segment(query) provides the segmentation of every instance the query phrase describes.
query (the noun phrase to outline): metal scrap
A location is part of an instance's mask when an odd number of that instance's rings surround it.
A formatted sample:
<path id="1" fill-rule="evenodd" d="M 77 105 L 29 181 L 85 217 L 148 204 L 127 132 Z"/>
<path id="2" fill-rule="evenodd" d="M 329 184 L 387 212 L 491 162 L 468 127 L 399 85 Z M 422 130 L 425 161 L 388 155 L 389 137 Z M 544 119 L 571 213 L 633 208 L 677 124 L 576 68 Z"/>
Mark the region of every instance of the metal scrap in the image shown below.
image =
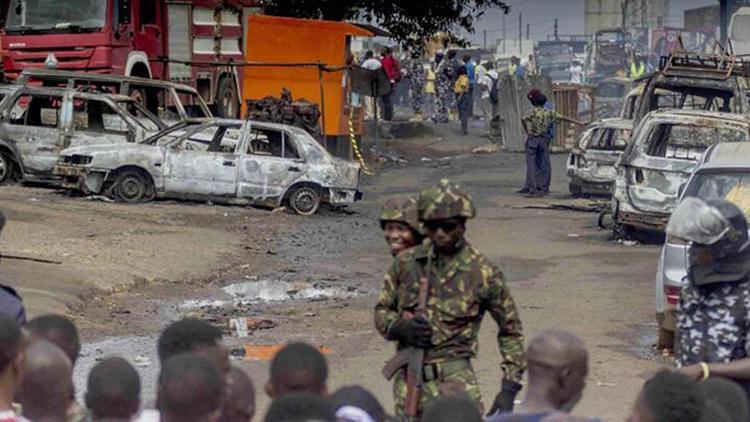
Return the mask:
<path id="1" fill-rule="evenodd" d="M 317 139 L 321 139 L 322 135 L 320 124 L 320 110 L 318 104 L 313 103 L 305 99 L 293 100 L 291 92 L 285 88 L 281 92 L 280 98 L 268 96 L 258 100 L 250 99 L 246 100 L 247 106 L 247 118 L 252 120 L 292 125 L 303 129 Z"/>
<path id="2" fill-rule="evenodd" d="M 580 199 L 571 200 L 541 203 L 526 204 L 514 207 L 520 209 L 543 209 L 564 210 L 581 212 L 598 213 L 609 208 L 610 204 L 608 201 L 600 201 Z"/>

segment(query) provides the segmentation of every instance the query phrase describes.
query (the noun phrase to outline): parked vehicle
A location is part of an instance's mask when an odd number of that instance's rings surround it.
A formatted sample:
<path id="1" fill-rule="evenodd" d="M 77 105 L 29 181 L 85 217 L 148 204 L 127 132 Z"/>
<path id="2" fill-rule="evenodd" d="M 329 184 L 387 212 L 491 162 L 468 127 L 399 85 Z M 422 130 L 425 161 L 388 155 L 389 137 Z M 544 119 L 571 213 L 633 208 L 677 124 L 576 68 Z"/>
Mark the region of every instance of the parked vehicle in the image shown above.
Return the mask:
<path id="1" fill-rule="evenodd" d="M 54 66 L 59 69 L 121 75 L 184 82 L 195 88 L 208 101 L 213 105 L 218 116 L 239 116 L 239 72 L 228 61 L 244 61 L 246 17 L 258 10 L 259 2 L 255 0 L 190 0 L 177 2 L 165 0 L 13 0 L 10 5 L 2 44 L 6 77 L 16 80 L 24 69 Z"/>
<path id="2" fill-rule="evenodd" d="M 165 124 L 130 97 L 120 95 L 82 92 L 73 89 L 17 87 L 0 102 L 0 170 L 0 184 L 13 178 L 31 180 L 48 180 L 52 175 L 52 171 L 61 150 L 73 146 L 108 143 L 136 142 L 164 128 Z"/>
<path id="3" fill-rule="evenodd" d="M 632 44 L 630 34 L 621 29 L 608 29 L 595 32 L 594 49 L 595 73 L 603 77 L 610 75 L 614 75 L 619 69 L 626 69 L 632 50 Z"/>
<path id="4" fill-rule="evenodd" d="M 747 142 L 750 138 L 750 117 L 737 114 L 687 110 L 658 110 L 648 114 L 636 128 L 631 136 L 631 142 L 618 162 L 613 194 L 612 206 L 616 235 L 622 235 L 634 228 L 662 231 L 677 201 L 679 186 L 686 182 L 689 175 L 707 148 L 716 142 Z"/>
<path id="5" fill-rule="evenodd" d="M 337 206 L 349 205 L 362 197 L 359 190 L 360 168 L 356 163 L 331 156 L 321 145 L 304 130 L 291 126 L 251 121 L 214 119 L 207 121 L 184 122 L 158 133 L 141 143 L 79 147 L 64 150 L 54 172 L 63 179 L 63 186 L 87 193 L 103 194 L 124 202 L 142 202 L 157 198 L 193 199 L 238 204 L 257 204 L 275 207 L 286 205 L 299 214 L 308 215 L 315 214 L 322 202 Z"/>
<path id="6" fill-rule="evenodd" d="M 554 82 L 569 82 L 571 77 L 570 68 L 575 58 L 572 46 L 561 44 L 556 45 L 543 45 L 538 47 L 535 51 L 536 61 L 540 74 L 549 77 Z"/>
<path id="7" fill-rule="evenodd" d="M 731 55 L 678 51 L 667 57 L 662 57 L 659 70 L 655 72 L 648 78 L 633 118 L 636 124 L 650 112 L 662 108 L 702 110 L 742 114 L 750 114 L 750 100 L 746 94 L 750 87 L 750 63 Z"/>
<path id="8" fill-rule="evenodd" d="M 616 117 L 620 114 L 624 104 L 628 97 L 628 93 L 632 90 L 633 82 L 627 78 L 606 78 L 598 83 L 596 89 L 596 114 L 599 119 L 610 118 Z"/>
<path id="9" fill-rule="evenodd" d="M 213 117 L 207 105 L 196 90 L 186 85 L 170 82 L 144 78 L 109 75 L 81 72 L 74 72 L 45 69 L 26 69 L 15 83 L 26 86 L 45 86 L 94 90 L 131 96 L 164 121 L 172 124 L 188 118 L 208 118 Z"/>
<path id="10" fill-rule="evenodd" d="M 696 166 L 687 182 L 681 189 L 680 200 L 686 197 L 697 197 L 702 199 L 723 198 L 734 203 L 744 211 L 746 215 L 750 215 L 750 159 L 750 143 L 725 143 L 721 142 L 710 147 L 704 154 L 700 164 Z M 686 282 L 687 268 L 687 247 L 686 241 L 668 236 L 661 251 L 656 278 L 656 310 L 659 327 L 659 343 L 661 347 L 671 347 L 675 325 L 674 311 L 679 301 L 681 291 Z"/>
<path id="11" fill-rule="evenodd" d="M 615 164 L 627 146 L 632 128 L 632 121 L 614 118 L 595 122 L 580 134 L 570 155 L 567 164 L 567 174 L 569 178 L 569 192 L 575 196 L 588 195 L 610 196 L 615 175 Z"/>

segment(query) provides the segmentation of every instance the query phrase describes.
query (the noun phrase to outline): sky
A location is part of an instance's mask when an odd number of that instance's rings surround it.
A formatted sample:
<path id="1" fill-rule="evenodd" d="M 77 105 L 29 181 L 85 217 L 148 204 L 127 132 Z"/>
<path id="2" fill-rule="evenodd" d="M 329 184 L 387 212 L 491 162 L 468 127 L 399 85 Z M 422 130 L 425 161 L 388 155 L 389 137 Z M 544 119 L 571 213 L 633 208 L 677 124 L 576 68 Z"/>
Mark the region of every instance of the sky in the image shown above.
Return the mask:
<path id="1" fill-rule="evenodd" d="M 548 34 L 553 34 L 554 19 L 558 17 L 558 34 L 582 34 L 584 30 L 584 8 L 585 0 L 507 0 L 511 7 L 511 11 L 506 17 L 506 33 L 508 37 L 517 38 L 519 12 L 523 19 L 522 30 L 525 38 L 526 24 L 530 23 L 530 37 L 535 40 L 545 40 Z M 468 37 L 473 43 L 481 45 L 483 41 L 483 31 L 487 30 L 487 44 L 493 44 L 498 38 L 502 37 L 502 10 L 494 9 L 485 13 L 476 24 L 476 32 Z M 670 26 L 681 26 L 683 22 L 683 16 L 684 10 L 709 5 L 718 4 L 718 0 L 670 0 L 670 14 L 667 20 L 666 24 Z"/>

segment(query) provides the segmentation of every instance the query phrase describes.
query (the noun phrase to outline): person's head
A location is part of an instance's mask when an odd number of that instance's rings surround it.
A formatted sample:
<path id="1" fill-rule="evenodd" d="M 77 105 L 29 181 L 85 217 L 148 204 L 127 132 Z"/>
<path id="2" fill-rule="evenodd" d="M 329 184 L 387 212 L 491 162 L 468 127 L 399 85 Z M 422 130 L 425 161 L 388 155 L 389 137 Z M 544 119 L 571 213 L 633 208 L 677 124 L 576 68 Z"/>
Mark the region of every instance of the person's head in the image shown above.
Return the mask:
<path id="1" fill-rule="evenodd" d="M 462 59 L 464 63 L 468 63 L 470 62 L 472 58 L 471 55 L 467 54 L 466 54 L 464 55 L 463 55 Z"/>
<path id="2" fill-rule="evenodd" d="M 422 416 L 422 421 L 437 422 L 451 422 L 455 421 L 474 422 L 479 422 L 483 421 L 482 416 L 475 402 L 467 396 L 441 396 L 426 408 Z"/>
<path id="3" fill-rule="evenodd" d="M 270 368 L 270 377 L 266 387 L 267 394 L 273 399 L 292 392 L 308 392 L 321 395 L 327 395 L 327 387 L 328 367 L 325 357 L 318 349 L 306 343 L 298 342 L 287 344 L 277 353 L 272 360 Z"/>
<path id="4" fill-rule="evenodd" d="M 703 393 L 698 385 L 698 382 L 678 372 L 669 370 L 662 370 L 646 382 L 626 422 L 696 422 L 700 420 L 703 414 L 705 399 Z"/>
<path id="5" fill-rule="evenodd" d="M 396 255 L 402 251 L 421 243 L 423 236 L 423 231 L 421 223 L 419 221 L 417 200 L 409 196 L 398 196 L 386 200 L 382 207 L 379 219 L 381 228 L 392 255 Z"/>
<path id="6" fill-rule="evenodd" d="M 331 403 L 326 399 L 320 395 L 307 392 L 295 392 L 280 397 L 274 398 L 265 416 L 264 422 L 308 422 L 312 421 L 321 422 L 332 422 L 336 421 L 334 409 Z"/>
<path id="7" fill-rule="evenodd" d="M 170 325 L 162 332 L 158 340 L 158 355 L 162 363 L 174 355 L 187 352 L 194 352 L 212 359 L 224 374 L 228 374 L 230 367 L 229 363 L 228 352 L 223 344 L 221 331 L 213 325 L 197 319 L 185 318 Z"/>
<path id="8" fill-rule="evenodd" d="M 542 107 L 546 104 L 547 100 L 546 95 L 541 92 L 541 91 L 537 89 L 533 89 L 528 92 L 527 97 L 531 103 L 535 107 Z"/>
<path id="9" fill-rule="evenodd" d="M 467 75 L 467 69 L 464 67 L 460 67 L 458 70 L 457 74 L 460 75 Z"/>
<path id="10" fill-rule="evenodd" d="M 494 69 L 494 63 L 491 61 L 489 61 L 484 64 L 485 69 L 489 71 L 490 70 Z"/>
<path id="11" fill-rule="evenodd" d="M 416 60 L 417 60 L 421 59 L 422 55 L 419 51 L 415 50 L 413 50 L 410 55 L 411 59 Z"/>
<path id="12" fill-rule="evenodd" d="M 558 410 L 569 411 L 580 401 L 585 385 L 585 380 L 588 374 L 588 355 L 585 345 L 578 337 L 566 331 L 549 329 L 539 332 L 530 342 L 527 349 L 527 359 L 529 382 L 529 392 L 546 399 L 551 406 Z"/>
<path id="13" fill-rule="evenodd" d="M 455 59 L 457 52 L 454 50 L 449 50 L 447 54 L 447 58 L 453 60 L 451 59 Z"/>
<path id="14" fill-rule="evenodd" d="M 16 396 L 23 410 L 23 415 L 31 420 L 65 420 L 73 395 L 72 370 L 72 363 L 64 351 L 54 344 L 46 340 L 36 340 L 26 348 L 24 361 L 23 376 Z"/>
<path id="15" fill-rule="evenodd" d="M 81 345 L 76 327 L 71 320 L 61 315 L 52 314 L 48 314 L 34 318 L 27 323 L 25 327 L 30 334 L 32 342 L 41 339 L 46 340 L 58 346 L 61 350 L 65 352 L 72 364 L 75 365 L 81 349 Z"/>
<path id="16" fill-rule="evenodd" d="M 386 46 L 387 47 L 383 47 L 381 51 L 381 55 L 384 57 L 390 56 L 392 54 L 392 50 L 390 47 Z"/>
<path id="17" fill-rule="evenodd" d="M 253 384 L 248 375 L 242 369 L 232 366 L 230 372 L 218 422 L 249 422 L 253 417 L 255 413 L 255 389 Z"/>
<path id="18" fill-rule="evenodd" d="M 22 376 L 23 359 L 22 340 L 22 333 L 15 319 L 0 314 L 0 390 L 12 396 L 15 389 Z"/>
<path id="19" fill-rule="evenodd" d="M 730 380 L 719 377 L 712 377 L 699 383 L 699 385 L 707 400 L 711 400 L 721 407 L 731 418 L 730 420 L 734 422 L 744 422 L 750 420 L 750 406 L 747 396 L 742 387 Z M 704 415 L 704 420 L 708 420 Z"/>
<path id="20" fill-rule="evenodd" d="M 165 422 L 184 421 L 212 421 L 217 418 L 221 404 L 225 386 L 225 381 L 222 373 L 214 361 L 196 353 L 188 352 L 169 357 L 163 364 L 159 377 L 157 396 L 157 405 L 161 415 L 161 420 Z"/>
<path id="21" fill-rule="evenodd" d="M 364 58 L 365 60 L 370 59 L 372 59 L 374 56 L 374 52 L 370 50 L 369 50 L 365 52 Z"/>
<path id="22" fill-rule="evenodd" d="M 443 58 L 445 54 L 443 50 L 442 49 L 438 49 L 435 53 L 435 61 L 439 63 Z"/>
<path id="23" fill-rule="evenodd" d="M 139 375 L 133 366 L 121 357 L 110 357 L 96 364 L 89 374 L 87 384 L 87 390 L 85 396 L 86 407 L 91 411 L 93 421 L 105 420 L 110 421 L 130 421 L 138 411 L 140 404 L 140 395 L 141 385 Z"/>
<path id="24" fill-rule="evenodd" d="M 684 199 L 676 208 L 666 228 L 668 235 L 691 242 L 688 252 L 688 273 L 690 281 L 698 286 L 718 282 L 727 282 L 740 280 L 746 278 L 750 272 L 748 261 L 750 257 L 750 240 L 747 233 L 747 222 L 743 212 L 735 204 L 723 199 L 713 199 L 705 200 L 693 197 Z"/>
<path id="25" fill-rule="evenodd" d="M 435 187 L 429 188 L 421 192 L 418 201 L 420 218 L 425 228 L 425 232 L 437 254 L 450 255 L 455 253 L 464 237 L 466 220 L 475 217 L 476 213 L 472 200 L 459 186 L 446 179 L 441 179 Z"/>
<path id="26" fill-rule="evenodd" d="M 530 62 L 534 60 L 534 56 L 533 54 L 529 54 L 528 59 Z"/>
<path id="27" fill-rule="evenodd" d="M 376 422 L 380 422 L 385 421 L 387 416 L 383 407 L 372 393 L 360 386 L 345 386 L 336 391 L 330 398 L 336 412 L 336 416 L 339 421 L 358 421 L 366 419 L 368 417 Z"/>

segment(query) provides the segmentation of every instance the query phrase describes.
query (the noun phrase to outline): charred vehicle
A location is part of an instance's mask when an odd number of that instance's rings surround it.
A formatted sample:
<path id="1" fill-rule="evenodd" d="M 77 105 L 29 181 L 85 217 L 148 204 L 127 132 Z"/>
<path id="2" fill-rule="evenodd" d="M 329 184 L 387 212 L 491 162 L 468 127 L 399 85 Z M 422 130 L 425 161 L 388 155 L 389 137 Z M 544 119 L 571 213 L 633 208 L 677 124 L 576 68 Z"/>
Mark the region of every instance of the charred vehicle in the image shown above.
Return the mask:
<path id="1" fill-rule="evenodd" d="M 567 162 L 567 174 L 569 178 L 569 192 L 575 196 L 586 195 L 596 195 L 609 196 L 615 176 L 615 164 L 626 147 L 632 130 L 632 121 L 614 118 L 596 122 L 583 131 L 579 136 Z"/>
<path id="2" fill-rule="evenodd" d="M 698 53 L 678 51 L 667 57 L 662 57 L 659 70 L 648 78 L 633 118 L 636 125 L 651 111 L 663 108 L 688 109 L 744 114 L 750 113 L 750 100 L 746 94 L 750 87 L 750 63 L 730 55 L 720 54 Z"/>
<path id="3" fill-rule="evenodd" d="M 560 44 L 558 45 L 548 45 L 538 47 L 536 51 L 536 60 L 539 71 L 542 75 L 547 76 L 554 82 L 569 82 L 571 76 L 570 67 L 575 58 L 572 47 L 567 45 Z"/>
<path id="4" fill-rule="evenodd" d="M 624 78 L 606 78 L 598 83 L 596 89 L 596 114 L 599 119 L 610 118 L 619 116 L 628 97 L 628 93 L 631 91 L 633 83 L 630 79 Z"/>
<path id="5" fill-rule="evenodd" d="M 72 148 L 64 151 L 55 169 L 55 174 L 63 178 L 63 186 L 87 193 L 100 193 L 124 202 L 142 202 L 157 198 L 204 200 L 234 204 L 252 204 L 276 207 L 286 205 L 299 214 L 308 215 L 315 214 L 322 202 L 337 206 L 349 205 L 362 197 L 359 190 L 360 168 L 356 163 L 331 156 L 321 145 L 304 130 L 291 126 L 245 120 L 206 120 L 183 122 L 161 132 L 140 143 Z"/>
<path id="6" fill-rule="evenodd" d="M 65 148 L 82 145 L 122 143 L 140 141 L 164 128 L 165 124 L 130 97 L 119 95 L 81 92 L 73 89 L 19 87 L 0 102 L 0 184 L 13 178 L 18 179 L 43 181 L 52 178 L 52 171 L 60 152 Z"/>
<path id="7" fill-rule="evenodd" d="M 662 231 L 677 201 L 679 186 L 686 182 L 691 172 L 707 148 L 718 142 L 747 142 L 750 138 L 750 118 L 736 114 L 686 110 L 658 110 L 648 114 L 636 128 L 631 137 L 631 141 L 618 163 L 612 202 L 612 206 L 616 235 L 626 235 L 633 227 L 658 231 Z"/>
<path id="8" fill-rule="evenodd" d="M 680 190 L 680 200 L 689 197 L 697 197 L 705 200 L 717 198 L 725 199 L 737 205 L 746 215 L 750 215 L 750 161 L 746 158 L 750 156 L 750 143 L 718 143 L 709 148 L 705 153 L 700 163 L 694 170 L 688 181 Z M 655 298 L 657 319 L 659 326 L 659 347 L 671 348 L 675 326 L 674 311 L 678 305 L 681 292 L 687 275 L 688 247 L 685 240 L 668 236 L 662 248 L 656 278 Z"/>
<path id="9" fill-rule="evenodd" d="M 176 83 L 145 78 L 120 76 L 46 69 L 28 69 L 23 71 L 15 84 L 27 86 L 36 86 L 40 85 L 52 87 L 71 88 L 88 91 L 93 90 L 97 91 L 131 96 L 165 122 L 172 124 L 188 118 L 208 118 L 212 117 L 211 111 L 197 91 L 189 86 Z"/>

